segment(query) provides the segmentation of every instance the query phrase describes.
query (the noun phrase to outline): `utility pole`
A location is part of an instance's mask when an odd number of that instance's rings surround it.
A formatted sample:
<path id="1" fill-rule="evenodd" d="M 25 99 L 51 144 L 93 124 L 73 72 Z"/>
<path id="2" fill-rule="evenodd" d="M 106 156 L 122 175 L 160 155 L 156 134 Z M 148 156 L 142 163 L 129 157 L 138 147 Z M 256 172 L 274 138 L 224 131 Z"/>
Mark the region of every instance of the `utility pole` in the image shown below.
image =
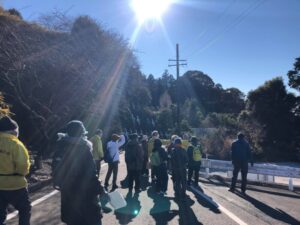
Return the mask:
<path id="1" fill-rule="evenodd" d="M 180 94 L 179 91 L 179 86 L 180 66 L 182 66 L 187 65 L 186 60 L 181 60 L 179 57 L 179 44 L 176 44 L 176 59 L 170 59 L 167 61 L 172 62 L 176 62 L 175 66 L 174 64 L 168 65 L 170 67 L 176 66 L 176 84 L 176 88 L 177 96 L 176 94 L 177 113 L 176 117 L 177 127 L 179 134 L 178 132 L 179 136 L 181 131 L 180 126 L 180 116 L 179 99 Z"/>

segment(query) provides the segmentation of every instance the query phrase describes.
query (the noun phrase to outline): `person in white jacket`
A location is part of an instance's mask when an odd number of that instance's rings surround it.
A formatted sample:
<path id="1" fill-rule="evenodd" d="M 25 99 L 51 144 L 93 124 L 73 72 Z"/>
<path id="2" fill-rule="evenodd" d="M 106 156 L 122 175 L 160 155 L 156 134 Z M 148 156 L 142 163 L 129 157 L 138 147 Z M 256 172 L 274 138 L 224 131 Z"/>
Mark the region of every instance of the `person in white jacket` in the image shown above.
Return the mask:
<path id="1" fill-rule="evenodd" d="M 117 183 L 116 185 L 118 171 L 119 157 L 119 148 L 123 145 L 125 144 L 125 136 L 123 135 L 120 136 L 116 134 L 112 134 L 111 140 L 107 143 L 107 146 L 105 156 L 105 160 L 108 164 L 108 169 L 105 180 L 105 184 L 104 185 L 106 189 L 108 188 L 109 184 L 109 180 L 111 176 L 112 172 L 113 174 L 113 179 L 112 186 L 112 190 L 114 190 L 118 188 Z"/>

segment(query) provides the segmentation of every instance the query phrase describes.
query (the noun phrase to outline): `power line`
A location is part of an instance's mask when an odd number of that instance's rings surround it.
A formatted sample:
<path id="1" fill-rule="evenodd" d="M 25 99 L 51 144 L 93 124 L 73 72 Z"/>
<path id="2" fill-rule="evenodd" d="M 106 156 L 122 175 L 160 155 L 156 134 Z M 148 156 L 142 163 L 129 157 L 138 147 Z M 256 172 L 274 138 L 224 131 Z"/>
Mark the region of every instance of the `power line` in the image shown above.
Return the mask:
<path id="1" fill-rule="evenodd" d="M 226 33 L 232 29 L 236 26 L 240 24 L 252 11 L 256 9 L 263 4 L 266 0 L 260 0 L 253 4 L 248 7 L 231 23 L 226 26 L 214 37 L 208 41 L 206 43 L 202 48 L 195 49 L 189 56 L 189 57 L 192 56 L 200 51 L 202 51 L 208 48 L 218 40 L 219 40 L 224 33 Z"/>

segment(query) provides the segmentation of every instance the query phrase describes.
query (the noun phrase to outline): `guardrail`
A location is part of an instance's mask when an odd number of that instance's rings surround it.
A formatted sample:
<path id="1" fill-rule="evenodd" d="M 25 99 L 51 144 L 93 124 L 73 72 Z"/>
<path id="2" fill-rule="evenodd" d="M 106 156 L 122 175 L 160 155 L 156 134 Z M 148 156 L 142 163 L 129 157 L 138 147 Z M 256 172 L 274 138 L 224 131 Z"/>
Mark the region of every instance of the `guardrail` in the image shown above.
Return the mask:
<path id="1" fill-rule="evenodd" d="M 271 178 L 265 177 L 264 181 L 269 182 L 274 182 L 274 177 L 288 177 L 289 179 L 289 190 L 293 190 L 293 178 L 300 178 L 300 168 L 291 167 L 287 166 L 281 166 L 268 163 L 257 163 L 259 164 L 254 164 L 254 166 L 253 167 L 249 166 L 248 173 L 262 175 L 266 175 L 271 176 Z M 206 176 L 209 176 L 210 170 L 211 169 L 218 169 L 227 171 L 228 176 L 232 171 L 233 169 L 232 162 L 230 161 L 214 160 L 208 159 L 202 159 L 202 163 L 201 167 L 206 168 L 206 173 L 205 171 Z"/>

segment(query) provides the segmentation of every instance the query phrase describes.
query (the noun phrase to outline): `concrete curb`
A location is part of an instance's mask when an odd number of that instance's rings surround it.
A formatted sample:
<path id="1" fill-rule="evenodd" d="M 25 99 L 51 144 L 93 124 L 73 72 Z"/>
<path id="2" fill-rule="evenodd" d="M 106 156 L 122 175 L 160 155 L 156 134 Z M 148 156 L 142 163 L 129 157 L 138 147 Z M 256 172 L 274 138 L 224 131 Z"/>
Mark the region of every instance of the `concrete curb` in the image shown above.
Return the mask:
<path id="1" fill-rule="evenodd" d="M 31 193 L 35 192 L 48 185 L 52 183 L 52 178 L 49 178 L 51 179 L 41 181 L 28 186 L 28 192 Z"/>

